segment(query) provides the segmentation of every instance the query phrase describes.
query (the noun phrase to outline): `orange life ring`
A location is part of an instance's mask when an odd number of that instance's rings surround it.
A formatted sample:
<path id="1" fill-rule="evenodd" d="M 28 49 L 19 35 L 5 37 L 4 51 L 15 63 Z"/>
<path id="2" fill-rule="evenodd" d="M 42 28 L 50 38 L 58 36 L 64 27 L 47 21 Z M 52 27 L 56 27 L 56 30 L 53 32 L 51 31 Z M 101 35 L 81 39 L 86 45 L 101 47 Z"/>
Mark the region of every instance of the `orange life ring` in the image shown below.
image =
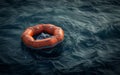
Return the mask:
<path id="1" fill-rule="evenodd" d="M 56 26 L 51 24 L 40 24 L 30 27 L 28 27 L 22 34 L 21 39 L 22 37 L 22 40 L 26 46 L 37 49 L 41 49 L 46 48 L 53 47 L 59 43 L 59 42 L 63 41 L 64 37 L 64 30 L 63 32 L 62 28 Z M 40 40 L 36 40 L 32 37 L 35 35 L 42 33 L 43 32 L 48 32 L 46 33 L 50 34 L 54 36 Z"/>

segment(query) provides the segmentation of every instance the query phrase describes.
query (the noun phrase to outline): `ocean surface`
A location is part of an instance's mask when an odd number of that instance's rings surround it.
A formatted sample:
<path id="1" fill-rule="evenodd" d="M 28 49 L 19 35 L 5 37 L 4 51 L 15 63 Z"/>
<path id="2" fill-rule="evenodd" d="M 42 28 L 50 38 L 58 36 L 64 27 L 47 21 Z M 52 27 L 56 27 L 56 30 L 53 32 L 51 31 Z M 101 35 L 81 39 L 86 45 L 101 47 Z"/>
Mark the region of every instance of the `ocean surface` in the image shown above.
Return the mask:
<path id="1" fill-rule="evenodd" d="M 120 75 L 120 1 L 118 0 L 0 0 L 0 75 Z M 37 24 L 53 24 L 59 26 L 64 30 L 65 34 L 64 41 L 50 50 L 34 50 L 26 47 L 23 43 L 21 39 L 21 35 L 26 28 L 30 26 L 33 26 Z"/>

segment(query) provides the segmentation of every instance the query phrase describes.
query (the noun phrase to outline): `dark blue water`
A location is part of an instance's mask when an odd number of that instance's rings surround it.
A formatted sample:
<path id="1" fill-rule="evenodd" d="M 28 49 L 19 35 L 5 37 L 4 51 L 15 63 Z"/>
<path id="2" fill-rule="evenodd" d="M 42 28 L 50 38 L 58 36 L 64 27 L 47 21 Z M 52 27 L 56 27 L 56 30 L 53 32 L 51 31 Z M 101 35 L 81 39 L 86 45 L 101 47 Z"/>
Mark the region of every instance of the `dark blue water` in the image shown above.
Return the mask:
<path id="1" fill-rule="evenodd" d="M 120 75 L 120 1 L 118 0 L 0 0 L 0 75 L 74 75 Z M 21 35 L 24 30 L 29 26 L 33 26 L 42 23 L 49 23 L 54 24 L 63 28 L 65 32 L 65 38 L 63 42 L 58 45 L 54 48 L 47 51 L 45 51 L 33 50 L 28 48 L 22 43 L 21 39 Z"/>

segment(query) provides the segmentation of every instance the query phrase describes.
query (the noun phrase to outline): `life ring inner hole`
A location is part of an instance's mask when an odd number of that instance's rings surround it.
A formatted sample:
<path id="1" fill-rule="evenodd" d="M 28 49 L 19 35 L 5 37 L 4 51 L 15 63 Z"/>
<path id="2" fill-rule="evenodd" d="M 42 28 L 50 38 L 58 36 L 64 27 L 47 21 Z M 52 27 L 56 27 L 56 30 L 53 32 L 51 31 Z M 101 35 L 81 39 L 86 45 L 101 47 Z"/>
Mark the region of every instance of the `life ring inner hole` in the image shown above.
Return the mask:
<path id="1" fill-rule="evenodd" d="M 36 35 L 35 35 L 32 37 L 36 40 L 40 40 L 52 37 L 53 35 L 46 32 L 41 32 L 43 33 L 40 33 Z"/>

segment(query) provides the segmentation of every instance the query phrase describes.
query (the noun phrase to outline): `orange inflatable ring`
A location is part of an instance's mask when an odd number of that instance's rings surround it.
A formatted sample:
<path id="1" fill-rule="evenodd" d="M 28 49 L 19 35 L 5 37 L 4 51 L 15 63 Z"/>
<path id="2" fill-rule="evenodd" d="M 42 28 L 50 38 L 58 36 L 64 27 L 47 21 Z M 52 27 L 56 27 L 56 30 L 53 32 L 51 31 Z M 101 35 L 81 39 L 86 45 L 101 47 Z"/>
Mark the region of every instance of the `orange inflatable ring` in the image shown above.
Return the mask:
<path id="1" fill-rule="evenodd" d="M 62 28 L 56 26 L 51 24 L 40 24 L 30 27 L 28 27 L 23 33 L 21 37 L 24 44 L 29 47 L 31 48 L 40 49 L 46 48 L 53 47 L 59 43 L 59 42 L 63 41 L 64 37 L 64 30 L 63 32 Z M 40 40 L 36 40 L 32 37 L 35 35 L 37 35 L 41 33 L 44 32 L 45 32 L 54 36 Z"/>

